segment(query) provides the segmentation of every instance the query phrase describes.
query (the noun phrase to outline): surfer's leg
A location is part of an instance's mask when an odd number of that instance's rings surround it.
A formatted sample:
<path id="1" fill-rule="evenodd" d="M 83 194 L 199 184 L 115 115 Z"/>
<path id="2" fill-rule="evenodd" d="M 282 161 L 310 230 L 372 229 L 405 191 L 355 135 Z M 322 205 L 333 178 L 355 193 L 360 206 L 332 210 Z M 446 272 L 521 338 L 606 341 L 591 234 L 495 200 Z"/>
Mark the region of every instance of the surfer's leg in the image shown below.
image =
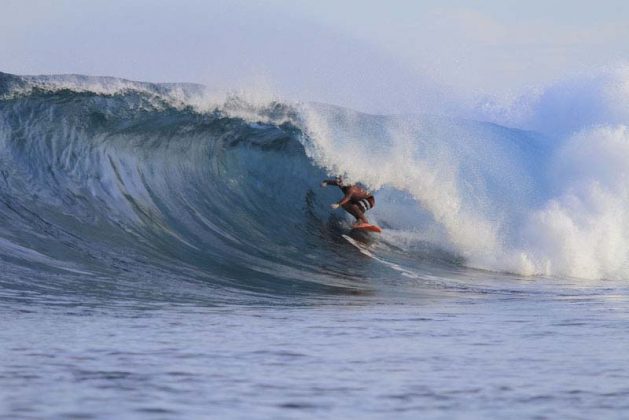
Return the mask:
<path id="1" fill-rule="evenodd" d="M 362 210 L 358 205 L 351 203 L 349 203 L 343 206 L 343 207 L 346 211 L 354 216 L 357 220 L 357 222 L 364 223 L 369 223 Z"/>

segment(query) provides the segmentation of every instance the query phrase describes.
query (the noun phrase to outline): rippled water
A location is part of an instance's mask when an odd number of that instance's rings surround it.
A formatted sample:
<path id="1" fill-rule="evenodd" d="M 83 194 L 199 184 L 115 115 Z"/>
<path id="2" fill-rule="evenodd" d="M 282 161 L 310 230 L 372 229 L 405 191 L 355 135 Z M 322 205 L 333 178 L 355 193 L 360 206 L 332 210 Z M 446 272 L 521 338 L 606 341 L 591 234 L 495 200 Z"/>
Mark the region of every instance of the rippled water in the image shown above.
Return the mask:
<path id="1" fill-rule="evenodd" d="M 629 304 L 627 288 L 616 283 L 593 288 L 559 283 L 555 280 L 513 281 L 514 289 L 494 288 L 497 279 L 474 279 L 476 286 L 468 290 L 458 288 L 409 297 L 345 295 L 307 300 L 287 297 L 284 302 L 242 306 L 175 305 L 166 303 L 94 302 L 89 305 L 70 302 L 46 303 L 17 299 L 2 304 L 0 311 L 0 381 L 2 414 L 8 418 L 72 418 L 207 418 L 315 418 L 319 417 L 384 418 L 553 418 L 622 418 L 629 408 Z"/>

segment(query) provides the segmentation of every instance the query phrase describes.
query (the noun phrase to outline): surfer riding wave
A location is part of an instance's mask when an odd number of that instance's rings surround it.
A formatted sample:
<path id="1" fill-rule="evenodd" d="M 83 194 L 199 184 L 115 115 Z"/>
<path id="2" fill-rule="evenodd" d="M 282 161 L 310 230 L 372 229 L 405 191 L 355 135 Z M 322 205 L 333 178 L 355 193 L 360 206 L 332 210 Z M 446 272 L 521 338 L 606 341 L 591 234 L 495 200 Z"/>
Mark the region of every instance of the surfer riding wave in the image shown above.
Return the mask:
<path id="1" fill-rule="evenodd" d="M 334 179 L 324 180 L 321 184 L 322 188 L 331 185 L 338 186 L 344 194 L 344 197 L 338 202 L 330 205 L 334 209 L 341 207 L 346 211 L 356 218 L 356 223 L 352 226 L 357 228 L 370 224 L 364 213 L 375 206 L 375 200 L 374 196 L 357 185 L 353 184 L 346 185 L 340 176 Z"/>

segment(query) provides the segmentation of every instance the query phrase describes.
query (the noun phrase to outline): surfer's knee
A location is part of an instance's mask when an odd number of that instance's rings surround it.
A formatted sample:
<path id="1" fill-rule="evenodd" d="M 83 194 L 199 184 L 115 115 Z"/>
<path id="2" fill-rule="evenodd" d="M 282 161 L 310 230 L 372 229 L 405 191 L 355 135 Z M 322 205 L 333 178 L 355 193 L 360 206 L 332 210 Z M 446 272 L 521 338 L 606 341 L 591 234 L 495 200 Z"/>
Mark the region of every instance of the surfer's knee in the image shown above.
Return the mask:
<path id="1" fill-rule="evenodd" d="M 353 214 L 362 214 L 362 210 L 356 204 L 350 203 L 352 204 L 347 204 L 345 208 L 350 212 Z"/>

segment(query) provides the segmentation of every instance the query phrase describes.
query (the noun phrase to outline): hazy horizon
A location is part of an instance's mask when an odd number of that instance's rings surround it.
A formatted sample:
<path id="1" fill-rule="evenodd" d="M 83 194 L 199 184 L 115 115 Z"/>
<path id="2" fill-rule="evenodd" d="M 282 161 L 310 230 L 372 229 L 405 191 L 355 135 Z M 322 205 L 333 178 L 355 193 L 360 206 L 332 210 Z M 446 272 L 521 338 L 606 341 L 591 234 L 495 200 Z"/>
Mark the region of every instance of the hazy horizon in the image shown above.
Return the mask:
<path id="1" fill-rule="evenodd" d="M 418 2 L 400 1 L 384 6 L 377 2 L 348 1 L 338 4 L 328 1 L 293 3 L 282 0 L 272 0 L 256 3 L 241 1 L 139 1 L 131 2 L 97 0 L 88 4 L 74 0 L 64 0 L 53 3 L 41 0 L 14 1 L 8 0 L 0 20 L 0 51 L 3 61 L 0 71 L 18 74 L 49 74 L 70 73 L 121 77 L 139 81 L 201 83 L 214 88 L 264 91 L 293 99 L 322 101 L 374 112 L 423 111 L 445 96 L 514 95 L 547 84 L 564 77 L 622 63 L 629 54 L 629 6 L 618 0 L 595 5 L 584 1 L 526 2 L 476 2 L 473 7 L 462 1 L 449 2 L 447 6 L 435 0 Z"/>

